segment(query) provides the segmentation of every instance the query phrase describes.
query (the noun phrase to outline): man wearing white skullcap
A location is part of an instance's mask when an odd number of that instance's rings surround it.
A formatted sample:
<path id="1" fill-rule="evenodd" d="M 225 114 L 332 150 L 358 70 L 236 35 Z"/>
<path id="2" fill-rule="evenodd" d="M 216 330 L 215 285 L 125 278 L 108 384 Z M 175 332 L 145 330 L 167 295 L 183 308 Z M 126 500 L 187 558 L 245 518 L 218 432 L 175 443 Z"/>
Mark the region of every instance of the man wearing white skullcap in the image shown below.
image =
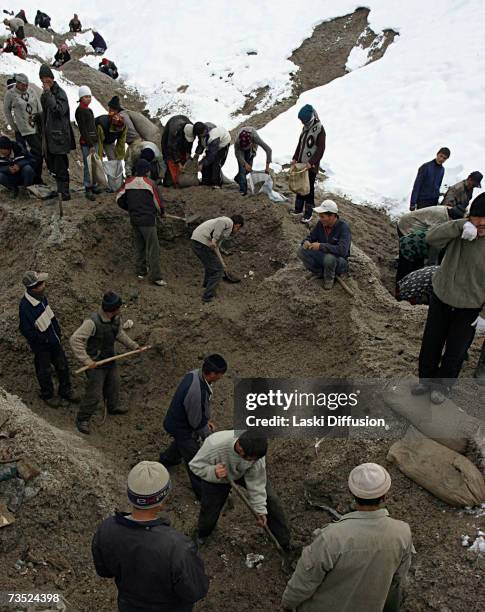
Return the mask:
<path id="1" fill-rule="evenodd" d="M 364 463 L 353 469 L 349 475 L 348 486 L 355 500 L 355 511 L 345 514 L 336 522 L 316 531 L 314 541 L 304 549 L 295 571 L 288 583 L 282 598 L 283 609 L 301 612 L 318 612 L 324 610 L 335 612 L 383 612 L 394 612 L 400 610 L 402 598 L 401 587 L 406 578 L 414 551 L 410 528 L 407 523 L 390 518 L 388 511 L 382 505 L 391 485 L 391 478 L 386 469 L 376 463 Z"/>
<path id="2" fill-rule="evenodd" d="M 168 470 L 158 462 L 142 461 L 129 472 L 127 484 L 127 494 L 132 507 L 132 513 L 116 512 L 115 516 L 105 519 L 98 528 L 92 541 L 92 552 L 96 571 L 100 577 L 114 578 L 118 589 L 118 612 L 132 612 L 139 609 L 148 612 L 192 612 L 194 603 L 207 595 L 209 582 L 204 569 L 204 565 L 191 539 L 171 527 L 168 519 L 157 515 L 165 508 L 165 500 L 172 490 Z"/>

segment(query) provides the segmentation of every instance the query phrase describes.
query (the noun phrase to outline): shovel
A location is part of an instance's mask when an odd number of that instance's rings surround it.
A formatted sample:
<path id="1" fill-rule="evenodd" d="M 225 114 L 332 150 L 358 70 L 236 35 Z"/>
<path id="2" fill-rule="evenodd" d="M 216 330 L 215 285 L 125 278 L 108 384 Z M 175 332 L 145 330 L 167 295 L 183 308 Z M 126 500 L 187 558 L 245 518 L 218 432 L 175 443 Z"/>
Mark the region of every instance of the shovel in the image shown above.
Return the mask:
<path id="1" fill-rule="evenodd" d="M 292 557 L 285 552 L 272 532 L 267 525 L 264 528 L 269 538 L 276 548 L 282 559 L 281 567 L 284 572 L 289 574 L 293 572 L 292 563 Z M 232 479 L 228 478 L 231 488 L 249 510 L 254 517 L 259 521 L 259 516 L 253 508 L 239 486 L 235 483 Z"/>
<path id="2" fill-rule="evenodd" d="M 238 276 L 233 274 L 228 270 L 218 246 L 215 249 L 216 254 L 220 261 L 223 267 L 224 271 L 224 279 L 229 282 L 234 284 L 236 283 L 240 283 L 242 279 Z"/>

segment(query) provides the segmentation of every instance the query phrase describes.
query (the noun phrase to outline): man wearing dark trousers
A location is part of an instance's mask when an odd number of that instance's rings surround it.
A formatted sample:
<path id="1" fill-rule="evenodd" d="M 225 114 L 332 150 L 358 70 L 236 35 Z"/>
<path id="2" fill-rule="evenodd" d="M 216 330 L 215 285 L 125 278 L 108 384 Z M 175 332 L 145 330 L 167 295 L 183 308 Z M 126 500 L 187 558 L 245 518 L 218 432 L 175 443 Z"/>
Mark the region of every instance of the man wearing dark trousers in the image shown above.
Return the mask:
<path id="1" fill-rule="evenodd" d="M 217 254 L 219 248 L 221 243 L 232 235 L 238 232 L 244 225 L 244 218 L 240 215 L 235 215 L 231 217 L 220 217 L 208 220 L 199 225 L 193 232 L 191 238 L 192 250 L 202 263 L 205 269 L 203 284 L 204 292 L 202 298 L 203 302 L 209 302 L 213 300 L 216 294 L 216 290 L 220 281 L 224 276 L 224 269 L 221 261 Z"/>
<path id="2" fill-rule="evenodd" d="M 266 477 L 265 457 L 267 452 L 267 440 L 263 438 L 254 438 L 248 431 L 237 437 L 234 430 L 216 432 L 208 437 L 189 465 L 191 471 L 201 479 L 201 499 L 196 541 L 197 545 L 202 545 L 215 528 L 221 511 L 231 490 L 231 480 L 246 488 L 248 501 L 258 516 L 258 524 L 262 527 L 268 526 L 284 550 L 290 550 L 290 534 L 283 508 Z"/>
<path id="3" fill-rule="evenodd" d="M 90 420 L 96 410 L 98 403 L 105 398 L 108 414 L 125 414 L 128 410 L 119 406 L 120 379 L 116 361 L 98 367 L 98 362 L 111 357 L 115 355 L 114 345 L 117 340 L 129 350 L 134 350 L 141 347 L 124 332 L 121 324 L 120 311 L 122 304 L 121 297 L 113 292 L 107 292 L 103 297 L 101 308 L 98 312 L 90 316 L 72 335 L 70 339 L 71 348 L 75 356 L 84 366 L 88 366 L 85 394 L 82 400 L 76 420 L 76 425 L 80 433 L 90 434 Z"/>
<path id="4" fill-rule="evenodd" d="M 210 402 L 212 395 L 212 385 L 223 377 L 227 369 L 227 363 L 220 354 L 212 354 L 205 359 L 201 369 L 194 370 L 186 374 L 179 385 L 174 395 L 164 420 L 164 429 L 174 438 L 168 448 L 160 454 L 160 461 L 166 468 L 179 464 L 183 458 L 196 497 L 200 500 L 200 479 L 189 469 L 188 465 L 200 448 L 201 442 L 214 431 L 215 426 L 210 417 Z"/>
<path id="5" fill-rule="evenodd" d="M 33 271 L 27 271 L 22 280 L 26 290 L 19 306 L 20 331 L 27 340 L 34 355 L 35 369 L 40 388 L 40 396 L 49 406 L 57 408 L 63 400 L 67 402 L 78 402 L 72 393 L 68 363 L 61 342 L 61 331 L 59 323 L 52 310 L 45 295 L 45 282 L 48 277 L 48 273 L 40 273 Z M 59 381 L 59 394 L 61 402 L 54 395 L 54 388 L 51 371 L 53 365 Z"/>
<path id="6" fill-rule="evenodd" d="M 315 109 L 311 105 L 307 104 L 300 109 L 298 114 L 298 118 L 303 125 L 302 131 L 291 164 L 302 163 L 306 163 L 309 178 L 310 190 L 308 194 L 303 196 L 297 195 L 295 199 L 295 209 L 291 214 L 298 216 L 303 212 L 302 223 L 308 224 L 312 217 L 314 205 L 314 186 L 321 159 L 325 151 L 326 143 L 326 134 Z"/>
<path id="7" fill-rule="evenodd" d="M 438 404 L 444 402 L 460 373 L 467 350 L 473 339 L 477 325 L 481 328 L 483 319 L 479 316 L 485 304 L 485 194 L 480 194 L 471 205 L 468 219 L 450 221 L 433 228 L 427 233 L 427 242 L 433 247 L 446 250 L 441 266 L 433 277 L 433 289 L 419 357 L 419 371 L 420 383 L 411 390 L 417 396 L 431 391 L 431 402 Z"/>
<path id="8" fill-rule="evenodd" d="M 450 150 L 446 147 L 442 147 L 437 153 L 436 158 L 420 166 L 413 186 L 410 203 L 410 211 L 414 210 L 437 205 L 440 193 L 440 189 L 444 174 L 444 169 L 443 165 L 450 156 Z"/>
<path id="9" fill-rule="evenodd" d="M 66 93 L 57 83 L 49 66 L 43 64 L 40 69 L 39 76 L 42 82 L 43 92 L 41 99 L 43 114 L 43 127 L 44 151 L 48 169 L 55 177 L 57 185 L 57 191 L 62 197 L 63 202 L 71 199 L 69 187 L 69 162 L 68 153 L 76 148 L 74 136 L 71 125 L 69 103 Z"/>

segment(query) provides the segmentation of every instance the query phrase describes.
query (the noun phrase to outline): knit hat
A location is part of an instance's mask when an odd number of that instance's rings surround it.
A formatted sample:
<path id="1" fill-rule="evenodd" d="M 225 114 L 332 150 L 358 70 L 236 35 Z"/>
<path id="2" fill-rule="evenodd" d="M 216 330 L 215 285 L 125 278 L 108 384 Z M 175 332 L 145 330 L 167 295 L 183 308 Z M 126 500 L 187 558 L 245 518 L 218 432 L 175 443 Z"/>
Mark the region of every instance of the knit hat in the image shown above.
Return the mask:
<path id="1" fill-rule="evenodd" d="M 0 139 L 0 149 L 12 150 L 12 143 L 10 139 L 6 136 L 1 136 Z"/>
<path id="2" fill-rule="evenodd" d="M 155 154 L 153 150 L 149 148 L 145 148 L 141 151 L 140 156 L 140 158 L 149 162 L 152 162 L 155 157 Z"/>
<path id="3" fill-rule="evenodd" d="M 485 193 L 482 193 L 475 198 L 472 203 L 470 207 L 469 214 L 470 216 L 485 217 Z"/>
<path id="4" fill-rule="evenodd" d="M 28 288 L 33 287 L 38 284 L 47 280 L 49 275 L 46 273 L 41 273 L 33 271 L 26 271 L 22 279 L 24 286 Z"/>
<path id="5" fill-rule="evenodd" d="M 135 172 L 137 176 L 145 176 L 150 170 L 150 164 L 147 160 L 140 157 L 135 164 Z"/>
<path id="6" fill-rule="evenodd" d="M 205 123 L 201 122 L 196 122 L 193 126 L 193 132 L 194 136 L 198 136 L 199 137 L 204 135 L 207 129 L 207 127 Z"/>
<path id="7" fill-rule="evenodd" d="M 88 96 L 92 96 L 92 93 L 89 87 L 85 85 L 83 86 L 81 86 L 78 91 L 78 97 L 79 101 L 82 97 Z"/>
<path id="8" fill-rule="evenodd" d="M 193 124 L 189 123 L 184 126 L 184 136 L 187 141 L 191 143 L 193 142 L 195 138 L 194 133 L 194 128 Z"/>
<path id="9" fill-rule="evenodd" d="M 252 140 L 252 136 L 250 132 L 246 130 L 244 130 L 240 132 L 239 137 L 239 143 L 242 149 L 247 149 L 251 146 Z"/>
<path id="10" fill-rule="evenodd" d="M 15 75 L 14 80 L 15 82 L 27 85 L 29 84 L 29 81 L 28 76 L 22 73 L 19 73 Z"/>
<path id="11" fill-rule="evenodd" d="M 169 495 L 171 488 L 171 483 L 170 476 L 166 468 L 158 462 L 150 461 L 142 461 L 133 467 L 128 476 L 127 483 L 127 492 L 129 500 L 134 507 L 140 509 L 147 509 L 155 507 L 162 503 L 165 498 Z"/>
<path id="12" fill-rule="evenodd" d="M 389 474 L 385 468 L 375 463 L 363 463 L 353 469 L 350 473 L 348 480 L 348 485 L 351 492 L 355 497 L 363 499 L 377 499 L 382 497 L 389 491 L 391 484 L 391 479 Z"/>
<path id="13" fill-rule="evenodd" d="M 117 112 L 121 111 L 122 109 L 120 102 L 119 97 L 115 95 L 111 99 L 108 103 L 108 108 L 113 110 Z"/>
<path id="14" fill-rule="evenodd" d="M 328 199 L 325 199 L 318 207 L 314 208 L 314 212 L 319 213 L 331 213 L 338 214 L 338 207 L 336 203 L 332 200 Z"/>
<path id="15" fill-rule="evenodd" d="M 107 65 L 109 62 L 110 61 L 106 58 L 102 58 L 101 63 L 103 65 Z"/>
<path id="16" fill-rule="evenodd" d="M 122 303 L 123 303 L 121 297 L 115 293 L 111 291 L 104 293 L 102 301 L 102 309 L 106 312 L 112 312 L 116 310 L 121 307 Z"/>
<path id="17" fill-rule="evenodd" d="M 54 79 L 54 75 L 52 71 L 48 65 L 44 64 L 42 64 L 39 71 L 39 78 L 41 78 L 41 79 L 46 77 Z"/>
<path id="18" fill-rule="evenodd" d="M 8 81 L 6 83 L 7 89 L 11 89 L 16 84 L 16 80 L 15 77 L 13 77 L 6 80 Z"/>
<path id="19" fill-rule="evenodd" d="M 300 110 L 298 114 L 298 119 L 299 119 L 305 124 L 309 122 L 312 118 L 314 111 L 313 107 L 309 104 L 305 104 Z"/>

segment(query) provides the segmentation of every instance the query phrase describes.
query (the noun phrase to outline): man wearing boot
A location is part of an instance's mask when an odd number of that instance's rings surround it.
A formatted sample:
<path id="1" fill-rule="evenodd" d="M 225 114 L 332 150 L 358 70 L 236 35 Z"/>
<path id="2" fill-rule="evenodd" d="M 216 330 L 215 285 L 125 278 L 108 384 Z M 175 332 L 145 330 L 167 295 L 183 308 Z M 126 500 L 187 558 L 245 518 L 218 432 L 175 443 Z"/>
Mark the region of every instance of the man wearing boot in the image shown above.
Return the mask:
<path id="1" fill-rule="evenodd" d="M 125 414 L 128 410 L 119 406 L 119 394 L 120 380 L 116 361 L 98 367 L 97 362 L 115 356 L 114 344 L 116 340 L 132 351 L 140 346 L 123 331 L 120 316 L 120 311 L 122 303 L 121 297 L 110 291 L 103 296 L 101 308 L 97 313 L 91 315 L 72 335 L 70 339 L 70 344 L 75 357 L 85 366 L 89 368 L 86 372 L 87 378 L 84 397 L 82 399 L 76 421 L 77 428 L 81 433 L 90 434 L 90 421 L 100 401 L 106 400 L 108 414 Z"/>
<path id="2" fill-rule="evenodd" d="M 49 171 L 55 176 L 58 194 L 61 194 L 63 202 L 71 199 L 69 187 L 69 162 L 68 153 L 76 148 L 74 136 L 70 121 L 70 112 L 68 99 L 66 93 L 57 83 L 49 66 L 42 64 L 39 73 L 43 88 L 43 93 L 41 97 L 43 128 L 45 147 L 44 153 Z"/>
<path id="3" fill-rule="evenodd" d="M 79 401 L 72 394 L 68 363 L 61 342 L 61 331 L 59 323 L 52 310 L 45 295 L 45 282 L 48 277 L 48 273 L 40 273 L 33 271 L 26 271 L 22 280 L 26 290 L 20 302 L 19 309 L 20 331 L 27 340 L 34 355 L 34 362 L 36 374 L 40 388 L 40 398 L 50 406 L 56 408 L 71 402 L 75 403 Z M 59 392 L 60 400 L 54 396 L 54 388 L 51 371 L 53 365 L 59 381 Z"/>
<path id="4" fill-rule="evenodd" d="M 194 370 L 186 374 L 180 383 L 173 397 L 163 423 L 165 430 L 174 438 L 168 448 L 160 454 L 160 461 L 166 468 L 179 464 L 183 458 L 195 495 L 200 500 L 200 479 L 189 469 L 188 465 L 198 451 L 202 442 L 215 430 L 215 426 L 210 417 L 210 402 L 212 395 L 212 385 L 223 377 L 227 369 L 227 364 L 224 358 L 218 354 L 212 354 L 205 359 L 201 369 Z"/>
<path id="5" fill-rule="evenodd" d="M 479 194 L 471 204 L 468 218 L 450 221 L 433 228 L 428 232 L 426 239 L 429 245 L 438 249 L 446 249 L 443 260 L 432 281 L 433 287 L 419 358 L 419 384 L 412 389 L 413 395 L 422 395 L 430 392 L 430 398 L 433 403 L 440 404 L 444 402 L 460 373 L 466 353 L 474 337 L 476 327 L 481 332 L 485 327 L 481 314 L 485 304 L 485 194 Z"/>

